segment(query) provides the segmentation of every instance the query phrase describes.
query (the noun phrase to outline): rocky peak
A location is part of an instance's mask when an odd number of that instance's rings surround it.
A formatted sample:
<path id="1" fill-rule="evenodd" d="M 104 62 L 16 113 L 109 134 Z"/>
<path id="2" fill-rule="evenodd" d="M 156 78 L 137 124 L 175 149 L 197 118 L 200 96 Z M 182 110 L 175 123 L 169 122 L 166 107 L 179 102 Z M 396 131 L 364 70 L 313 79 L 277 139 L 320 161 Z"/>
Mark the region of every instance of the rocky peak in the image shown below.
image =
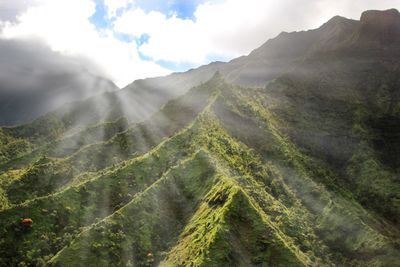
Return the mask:
<path id="1" fill-rule="evenodd" d="M 400 14 L 398 10 L 394 9 L 388 9 L 390 10 L 380 11 L 375 10 L 365 11 L 362 15 L 360 20 L 361 22 L 360 37 L 365 41 L 378 42 L 382 45 L 391 45 L 394 43 L 400 43 Z"/>
<path id="2" fill-rule="evenodd" d="M 361 23 L 366 24 L 373 24 L 382 26 L 386 27 L 398 24 L 399 26 L 400 22 L 400 12 L 396 9 L 391 9 L 382 11 L 376 10 L 371 10 L 363 12 L 360 19 Z"/>
<path id="3" fill-rule="evenodd" d="M 353 23 L 357 22 L 356 21 L 340 16 L 335 16 L 321 26 L 320 29 L 336 27 L 337 26 L 344 26 Z"/>

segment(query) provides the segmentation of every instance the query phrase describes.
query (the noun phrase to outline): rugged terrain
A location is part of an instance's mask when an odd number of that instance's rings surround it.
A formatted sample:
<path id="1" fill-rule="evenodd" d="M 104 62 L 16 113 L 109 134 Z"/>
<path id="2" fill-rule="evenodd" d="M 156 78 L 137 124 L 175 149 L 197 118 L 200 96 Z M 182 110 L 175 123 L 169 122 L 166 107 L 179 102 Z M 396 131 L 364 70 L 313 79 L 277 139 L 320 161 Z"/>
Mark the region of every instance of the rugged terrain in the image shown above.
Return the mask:
<path id="1" fill-rule="evenodd" d="M 364 12 L 359 21 L 335 17 L 317 29 L 305 32 L 282 33 L 248 55 L 226 63 L 214 63 L 191 71 L 153 79 L 140 80 L 117 92 L 106 93 L 81 102 L 75 102 L 24 125 L 0 128 L 0 266 L 7 266 L 274 266 L 400 266 L 400 186 L 399 181 L 400 123 L 400 13 L 396 10 Z"/>

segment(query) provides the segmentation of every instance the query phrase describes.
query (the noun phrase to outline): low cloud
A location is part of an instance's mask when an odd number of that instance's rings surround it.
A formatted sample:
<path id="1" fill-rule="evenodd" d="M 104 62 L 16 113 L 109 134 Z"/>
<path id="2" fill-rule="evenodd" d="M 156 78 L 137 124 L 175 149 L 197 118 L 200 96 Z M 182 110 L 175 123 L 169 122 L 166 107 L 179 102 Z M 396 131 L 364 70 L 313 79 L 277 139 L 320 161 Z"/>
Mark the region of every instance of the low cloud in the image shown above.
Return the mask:
<path id="1" fill-rule="evenodd" d="M 367 0 L 356 0 L 352 1 L 342 0 L 333 1 L 329 0 L 300 1 L 296 0 L 227 0 L 223 1 L 209 1 L 197 6 L 194 16 L 194 20 L 179 18 L 175 15 L 170 16 L 156 11 L 146 12 L 138 6 L 134 6 L 124 12 L 116 20 L 114 24 L 115 31 L 137 37 L 145 34 L 149 36 L 148 41 L 138 48 L 141 53 L 157 61 L 162 60 L 183 63 L 205 64 L 214 58 L 222 58 L 229 59 L 240 55 L 247 54 L 262 44 L 267 40 L 276 36 L 282 31 L 299 31 L 318 27 L 335 15 L 341 15 L 349 18 L 358 19 L 363 11 L 370 9 L 384 9 L 400 7 L 400 0 L 383 0 L 379 1 Z"/>
<path id="2" fill-rule="evenodd" d="M 30 0 L 28 5 L 26 0 L 1 0 L 0 3 L 0 21 L 16 21 L 17 16 L 26 11 L 28 8 L 33 6 L 37 4 L 37 0 Z"/>
<path id="3" fill-rule="evenodd" d="M 88 0 L 37 0 L 39 4 L 31 6 L 24 12 L 17 16 L 15 21 L 3 23 L 2 37 L 9 39 L 39 39 L 53 50 L 69 56 L 81 57 L 87 58 L 101 69 L 104 75 L 108 78 L 112 79 L 118 86 L 122 87 L 136 79 L 151 76 L 157 76 L 170 73 L 169 71 L 152 62 L 141 59 L 138 52 L 136 43 L 133 41 L 123 41 L 118 39 L 111 30 L 101 30 L 91 23 L 89 19 L 95 12 L 95 5 L 94 1 Z"/>
<path id="4" fill-rule="evenodd" d="M 37 41 L 31 39 L 27 40 L 12 40 L 0 39 L 0 125 L 20 123 L 28 121 L 38 116 L 46 113 L 59 107 L 68 102 L 79 100 L 101 93 L 105 91 L 116 90 L 117 88 L 111 81 L 101 78 L 97 74 L 99 73 L 96 67 L 86 59 L 63 55 L 51 50 L 45 45 Z"/>
<path id="5" fill-rule="evenodd" d="M 198 66 L 214 60 L 228 60 L 248 53 L 282 31 L 295 31 L 316 28 L 335 15 L 341 15 L 350 18 L 358 19 L 362 11 L 369 9 L 377 9 L 400 8 L 400 0 L 339 0 L 335 1 L 329 0 L 220 0 L 214 1 L 190 0 L 195 11 L 183 19 L 177 13 L 178 0 L 168 1 L 168 4 L 154 0 L 34 0 L 29 1 L 15 0 L 3 0 L 0 4 L 0 21 L 1 37 L 11 39 L 40 39 L 53 50 L 68 56 L 88 59 L 99 68 L 106 77 L 111 79 L 118 85 L 122 87 L 137 79 L 168 74 L 174 66 Z M 89 20 L 96 13 L 96 4 L 104 9 L 105 27 L 98 27 Z"/>

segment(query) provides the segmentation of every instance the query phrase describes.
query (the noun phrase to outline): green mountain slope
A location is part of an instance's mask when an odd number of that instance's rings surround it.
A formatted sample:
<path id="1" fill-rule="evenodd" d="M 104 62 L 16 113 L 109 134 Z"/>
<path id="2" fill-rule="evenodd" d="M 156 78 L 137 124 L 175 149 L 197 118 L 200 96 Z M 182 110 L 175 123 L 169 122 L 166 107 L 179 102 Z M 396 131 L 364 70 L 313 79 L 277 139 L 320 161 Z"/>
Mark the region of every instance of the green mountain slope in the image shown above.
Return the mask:
<path id="1" fill-rule="evenodd" d="M 397 245 L 399 236 L 394 223 L 373 212 L 373 208 L 361 206 L 356 195 L 334 179 L 339 173 L 317 159 L 306 155 L 280 129 L 279 119 L 262 101 L 268 89 L 244 89 L 227 84 L 217 73 L 214 78 L 181 98 L 171 102 L 159 112 L 167 117 L 187 104 L 192 105 L 190 99 L 199 99 L 199 95 L 204 96 L 205 104 L 199 105 L 191 120 L 189 112 L 184 112 L 188 120 L 148 150 L 117 162 L 108 161 L 109 167 L 74 176 L 61 187 L 41 187 L 40 195 L 21 195 L 22 192 L 34 191 L 35 186 L 16 188 L 15 183 L 28 184 L 31 176 L 16 177 L 16 182 L 3 186 L 9 205 L 1 212 L 2 236 L 0 247 L 3 264 L 19 262 L 70 266 L 83 264 L 104 265 L 137 265 L 142 266 L 158 264 L 169 266 L 189 265 L 200 266 L 217 266 L 235 264 L 243 266 L 269 264 L 274 266 L 351 265 L 374 264 L 384 266 L 395 264 L 398 259 Z M 126 142 L 117 135 L 112 140 L 127 147 L 128 151 L 135 151 L 136 142 Z M 26 217 L 32 218 L 34 223 L 27 229 L 20 225 L 19 220 Z M 62 167 L 46 170 L 55 180 Z M 109 149 L 107 157 L 120 155 L 122 151 Z M 240 127 L 232 127 L 232 120 L 247 122 Z M 91 157 L 82 157 L 80 161 L 91 162 Z M 95 145 L 107 147 L 109 140 Z M 246 134 L 250 129 L 256 129 L 253 134 Z M 61 160 L 48 157 L 49 162 Z M 150 120 L 142 125 L 151 125 Z"/>
<path id="2" fill-rule="evenodd" d="M 0 203 L 0 266 L 325 266 L 400 266 L 400 194 L 398 153 L 400 145 L 399 78 L 398 39 L 382 39 L 385 48 L 377 53 L 375 41 L 366 46 L 365 40 L 382 27 L 397 31 L 400 24 L 400 15 L 393 10 L 381 13 L 367 12 L 361 22 L 336 17 L 316 31 L 283 35 L 248 57 L 269 58 L 269 49 L 289 49 L 281 44 L 296 40 L 290 61 L 290 67 L 262 86 L 253 88 L 239 87 L 223 69 L 206 82 L 199 83 L 184 94 L 169 101 L 156 112 L 152 112 L 161 101 L 146 110 L 146 115 L 133 115 L 122 107 L 120 98 L 112 94 L 73 104 L 26 125 L 1 128 Z M 140 89 L 123 101 L 140 102 Z M 200 81 L 191 76 L 189 84 Z M 307 57 L 299 57 L 308 47 Z M 260 74 L 257 82 L 267 78 Z M 97 114 L 100 103 L 105 104 Z M 125 88 L 120 94 L 129 94 Z"/>

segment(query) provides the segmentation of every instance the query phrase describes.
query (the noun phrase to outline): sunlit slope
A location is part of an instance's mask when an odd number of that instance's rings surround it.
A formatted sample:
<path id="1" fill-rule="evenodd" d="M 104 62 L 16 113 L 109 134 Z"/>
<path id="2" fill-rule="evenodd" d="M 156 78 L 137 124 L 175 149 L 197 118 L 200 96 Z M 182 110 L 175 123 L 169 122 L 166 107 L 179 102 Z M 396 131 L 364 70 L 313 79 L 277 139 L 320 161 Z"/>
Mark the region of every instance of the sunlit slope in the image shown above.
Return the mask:
<path id="1" fill-rule="evenodd" d="M 217 62 L 181 73 L 176 73 L 163 77 L 150 78 L 136 81 L 121 90 L 106 93 L 84 100 L 68 104 L 25 125 L 12 127 L 1 127 L 0 132 L 0 164 L 16 157 L 24 156 L 50 140 L 58 139 L 93 126 L 125 117 L 131 123 L 136 123 L 147 119 L 169 101 L 185 93 L 191 88 L 209 80 L 217 70 L 221 72 L 229 83 L 246 87 L 262 87 L 286 75 L 298 78 L 292 84 L 295 89 L 290 96 L 303 94 L 304 98 L 292 104 L 301 105 L 310 100 L 319 100 L 321 91 L 329 94 L 328 90 L 334 89 L 343 96 L 331 104 L 341 111 L 343 102 L 359 101 L 359 93 L 381 99 L 378 101 L 371 101 L 398 111 L 397 106 L 390 99 L 397 96 L 395 88 L 398 88 L 398 64 L 400 57 L 400 14 L 395 8 L 384 11 L 367 11 L 362 14 L 360 20 L 353 20 L 335 16 L 320 27 L 312 30 L 288 33 L 284 32 L 266 42 L 247 56 L 243 56 L 228 62 Z M 346 94 L 347 88 L 356 86 L 362 89 L 356 94 L 350 89 Z M 375 123 L 379 134 L 382 120 Z M 336 152 L 338 146 L 333 145 L 329 148 Z M 393 136 L 389 136 L 387 140 L 392 141 Z M 384 77 L 386 82 L 381 82 Z M 395 122 L 390 125 L 399 124 Z"/>
<path id="2" fill-rule="evenodd" d="M 396 182 L 384 177 L 382 181 L 391 185 L 381 184 L 376 194 L 387 202 L 383 210 L 389 209 L 394 216 L 380 213 L 375 207 L 364 203 L 359 185 L 345 182 L 349 175 L 325 159 L 322 153 L 318 156 L 291 136 L 298 122 L 290 120 L 279 110 L 291 107 L 292 101 L 283 101 L 283 96 L 290 95 L 277 87 L 289 86 L 284 79 L 264 89 L 244 89 L 226 83 L 217 73 L 211 80 L 166 105 L 159 113 L 143 123 L 131 125 L 127 130 L 116 133 L 113 137 L 87 145 L 83 144 L 76 152 L 43 150 L 46 158 L 23 165 L 22 169 L 6 171 L 15 180 L 2 186 L 2 200 L 7 203 L 0 212 L 0 262 L 2 266 L 22 264 L 65 266 L 155 266 L 338 266 L 396 266 L 399 261 L 399 233 L 396 218 L 399 214 L 392 199 L 396 197 Z M 347 163 L 350 169 L 357 166 L 358 148 L 348 149 L 354 159 Z M 20 218 L 33 218 L 32 227 L 24 228 L 19 224 Z M 309 120 L 299 131 L 307 129 L 316 122 Z M 62 172 L 64 166 L 72 167 L 71 175 Z M 378 159 L 374 159 L 375 168 L 384 168 Z M 41 170 L 40 175 L 30 176 L 35 168 Z M 359 136 L 360 145 L 368 141 Z M 50 186 L 45 185 L 52 181 L 58 181 Z M 2 181 L 10 179 L 3 174 Z M 54 167 L 40 168 L 48 164 Z"/>
<path id="3" fill-rule="evenodd" d="M 171 101 L 148 120 L 128 127 L 126 120 L 120 119 L 113 123 L 105 123 L 43 145 L 31 153 L 23 157 L 9 162 L 3 165 L 3 179 L 6 184 L 3 188 L 9 196 L 9 204 L 16 204 L 32 198 L 48 194 L 66 186 L 75 180 L 85 179 L 85 172 L 95 172 L 124 160 L 141 155 L 191 122 L 198 112 L 205 106 L 210 95 L 208 89 L 202 86 L 193 89 L 186 95 Z"/>

